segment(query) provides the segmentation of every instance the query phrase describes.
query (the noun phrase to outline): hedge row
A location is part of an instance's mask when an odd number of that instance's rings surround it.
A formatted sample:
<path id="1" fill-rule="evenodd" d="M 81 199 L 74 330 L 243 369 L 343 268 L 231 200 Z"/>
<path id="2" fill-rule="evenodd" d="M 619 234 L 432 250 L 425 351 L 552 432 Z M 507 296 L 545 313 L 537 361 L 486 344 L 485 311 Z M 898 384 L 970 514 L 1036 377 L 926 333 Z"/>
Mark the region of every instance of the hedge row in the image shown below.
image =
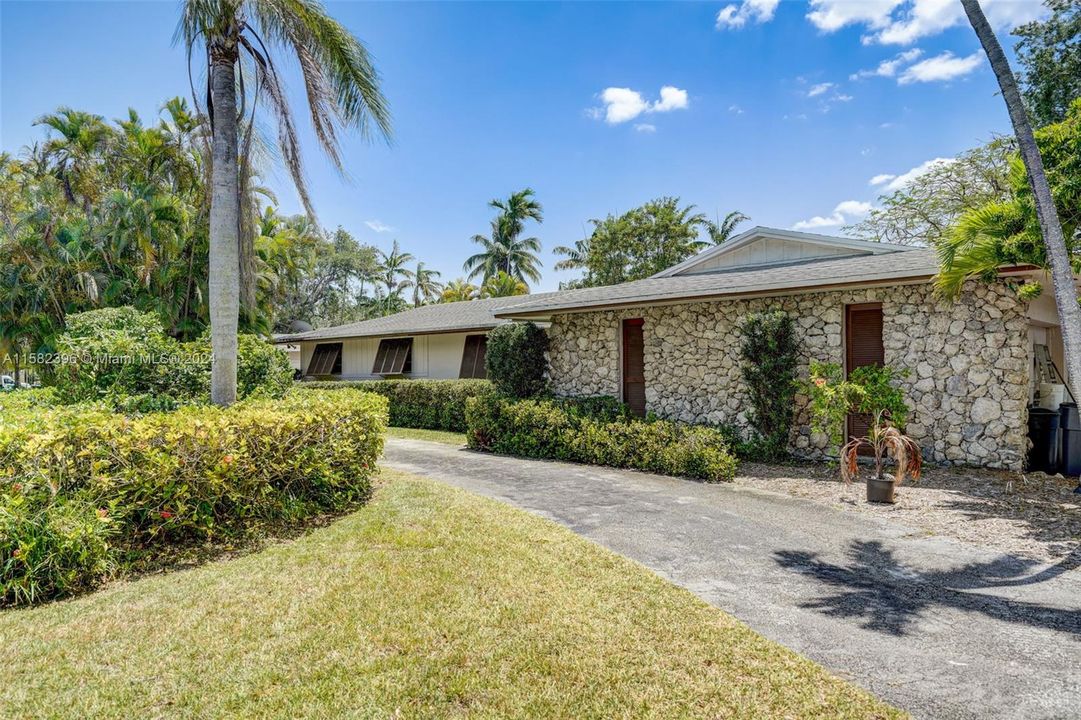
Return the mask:
<path id="1" fill-rule="evenodd" d="M 716 481 L 729 481 L 734 477 L 736 462 L 719 431 L 708 427 L 687 425 L 660 420 L 642 420 L 612 413 L 607 404 L 587 404 L 554 400 L 530 400 L 514 401 L 491 395 L 472 399 L 467 403 L 468 443 L 471 448 L 506 454 L 535 458 L 558 459 Z"/>
<path id="2" fill-rule="evenodd" d="M 492 384 L 486 380 L 468 379 L 452 380 L 381 380 L 359 381 L 304 381 L 296 384 L 298 388 L 323 390 L 332 389 L 355 388 L 385 396 L 389 402 L 389 425 L 397 427 L 466 432 L 465 408 L 469 398 L 492 393 Z"/>
<path id="3" fill-rule="evenodd" d="M 129 417 L 108 411 L 104 405 L 28 408 L 25 399 L 0 405 L 0 604 L 18 604 L 67 595 L 92 587 L 113 569 L 181 546 L 245 536 L 265 523 L 290 523 L 319 512 L 341 508 L 368 497 L 386 423 L 386 399 L 353 391 L 321 394 L 315 403 L 311 394 L 293 393 L 280 400 L 247 400 L 228 409 L 188 406 L 172 412 Z"/>

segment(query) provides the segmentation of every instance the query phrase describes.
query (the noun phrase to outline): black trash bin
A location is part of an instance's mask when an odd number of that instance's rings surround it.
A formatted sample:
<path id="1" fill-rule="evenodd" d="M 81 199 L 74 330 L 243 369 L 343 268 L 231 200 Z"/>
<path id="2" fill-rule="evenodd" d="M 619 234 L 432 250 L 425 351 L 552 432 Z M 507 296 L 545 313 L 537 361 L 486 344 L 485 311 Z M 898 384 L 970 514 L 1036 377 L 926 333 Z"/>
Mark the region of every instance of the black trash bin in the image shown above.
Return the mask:
<path id="1" fill-rule="evenodd" d="M 1029 438 L 1031 442 L 1027 465 L 1028 469 L 1032 471 L 1039 471 L 1051 474 L 1058 472 L 1060 453 L 1060 411 L 1051 410 L 1033 405 L 1029 410 Z"/>
<path id="2" fill-rule="evenodd" d="M 1068 476 L 1081 476 L 1081 414 L 1078 409 L 1077 403 L 1071 402 L 1060 404 L 1060 425 L 1062 438 L 1061 459 L 1061 472 Z"/>

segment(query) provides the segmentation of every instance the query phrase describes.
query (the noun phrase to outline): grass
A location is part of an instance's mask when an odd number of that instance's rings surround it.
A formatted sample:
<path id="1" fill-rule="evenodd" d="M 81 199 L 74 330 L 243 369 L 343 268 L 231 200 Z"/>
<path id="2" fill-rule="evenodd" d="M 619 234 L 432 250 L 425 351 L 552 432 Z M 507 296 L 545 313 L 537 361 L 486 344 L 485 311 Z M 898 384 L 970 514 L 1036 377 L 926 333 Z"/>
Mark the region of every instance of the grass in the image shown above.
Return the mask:
<path id="1" fill-rule="evenodd" d="M 898 717 L 902 714 L 637 565 L 546 521 L 490 500 L 401 473 L 385 471 L 371 504 L 333 524 L 251 555 L 118 584 L 79 599 L 0 613 L 0 647 L 4 647 L 4 682 L 0 684 L 0 717 L 475 718 L 703 717 L 820 718 Z"/>
<path id="2" fill-rule="evenodd" d="M 394 427 L 388 427 L 386 433 L 388 437 L 423 440 L 438 442 L 458 446 L 465 446 L 466 442 L 465 434 L 456 432 L 435 430 L 404 428 Z"/>

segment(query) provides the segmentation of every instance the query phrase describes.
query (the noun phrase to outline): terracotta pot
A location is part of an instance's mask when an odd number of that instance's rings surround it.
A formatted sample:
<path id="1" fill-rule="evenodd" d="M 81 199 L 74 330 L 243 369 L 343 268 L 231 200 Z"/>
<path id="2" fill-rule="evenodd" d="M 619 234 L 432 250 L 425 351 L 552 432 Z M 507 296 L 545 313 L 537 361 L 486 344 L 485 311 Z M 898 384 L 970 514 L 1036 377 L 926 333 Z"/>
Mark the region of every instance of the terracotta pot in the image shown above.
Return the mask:
<path id="1" fill-rule="evenodd" d="M 895 503 L 894 493 L 895 487 L 894 479 L 883 479 L 869 478 L 867 481 L 867 502 L 891 504 Z"/>

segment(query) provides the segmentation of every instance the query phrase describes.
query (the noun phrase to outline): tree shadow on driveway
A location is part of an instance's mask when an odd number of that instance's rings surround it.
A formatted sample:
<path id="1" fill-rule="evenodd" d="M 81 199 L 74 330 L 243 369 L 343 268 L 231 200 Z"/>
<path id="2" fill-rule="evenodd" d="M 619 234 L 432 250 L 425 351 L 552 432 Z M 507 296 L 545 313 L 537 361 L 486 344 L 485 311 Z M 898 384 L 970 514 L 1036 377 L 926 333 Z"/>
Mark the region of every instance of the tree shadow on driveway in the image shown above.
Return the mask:
<path id="1" fill-rule="evenodd" d="M 834 589 L 833 593 L 800 605 L 805 608 L 815 609 L 830 617 L 860 619 L 863 628 L 895 636 L 903 636 L 914 631 L 916 622 L 935 609 L 951 609 L 983 615 L 991 619 L 1046 629 L 1081 637 L 1081 607 L 1066 609 L 1004 597 L 987 591 L 995 588 L 1018 587 L 1046 582 L 1081 565 L 1081 545 L 1060 562 L 1034 573 L 1036 561 L 1004 556 L 989 562 L 975 562 L 947 570 L 914 570 L 899 563 L 892 552 L 877 541 L 854 541 L 848 551 L 850 561 L 843 565 L 823 561 L 817 553 L 784 550 L 774 553 L 774 559 L 782 567 L 810 577 Z M 1077 596 L 1069 596 L 1065 601 L 1077 604 Z"/>

